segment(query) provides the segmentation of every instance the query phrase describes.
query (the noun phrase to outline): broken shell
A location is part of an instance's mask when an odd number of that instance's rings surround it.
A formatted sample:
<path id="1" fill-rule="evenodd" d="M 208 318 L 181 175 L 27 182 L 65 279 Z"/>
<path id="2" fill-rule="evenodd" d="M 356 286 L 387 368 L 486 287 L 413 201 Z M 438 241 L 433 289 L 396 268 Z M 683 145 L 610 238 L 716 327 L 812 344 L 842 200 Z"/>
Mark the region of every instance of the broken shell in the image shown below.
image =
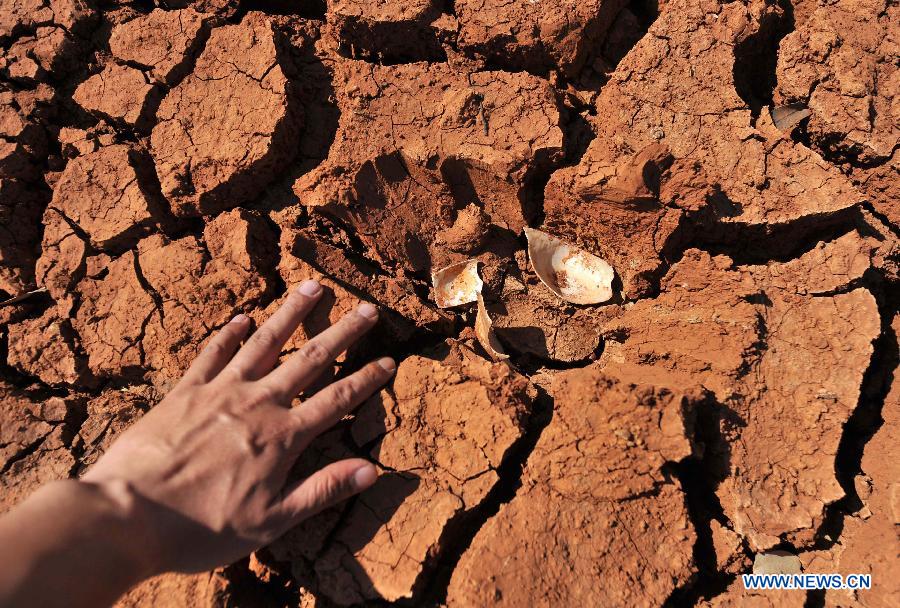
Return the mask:
<path id="1" fill-rule="evenodd" d="M 487 312 L 482 295 L 479 293 L 477 297 L 478 307 L 474 327 L 477 339 L 482 346 L 492 359 L 496 361 L 508 359 L 510 357 L 503 350 L 503 348 L 493 330 L 493 324 Z"/>
<path id="2" fill-rule="evenodd" d="M 556 237 L 541 231 L 525 227 L 525 232 L 528 242 L 528 249 L 532 267 L 539 278 L 554 294 L 567 301 L 577 304 L 596 304 L 608 301 L 613 297 L 612 284 L 615 272 L 612 267 L 604 260 Z"/>
<path id="3" fill-rule="evenodd" d="M 432 273 L 432 281 L 435 294 L 435 301 L 440 308 L 447 308 L 475 302 L 483 287 L 483 282 L 478 273 L 478 260 L 472 259 L 447 266 Z"/>
<path id="4" fill-rule="evenodd" d="M 771 111 L 771 116 L 774 126 L 781 131 L 789 131 L 803 120 L 812 114 L 805 104 L 799 103 L 794 103 L 775 107 Z"/>

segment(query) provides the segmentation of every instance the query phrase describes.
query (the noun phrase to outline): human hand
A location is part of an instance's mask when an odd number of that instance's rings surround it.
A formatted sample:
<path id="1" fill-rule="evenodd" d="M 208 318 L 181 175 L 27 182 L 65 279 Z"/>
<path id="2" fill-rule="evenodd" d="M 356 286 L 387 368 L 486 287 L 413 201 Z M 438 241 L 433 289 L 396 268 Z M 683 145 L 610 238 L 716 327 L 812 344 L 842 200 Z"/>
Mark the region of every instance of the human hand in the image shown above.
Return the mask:
<path id="1" fill-rule="evenodd" d="M 363 459 L 346 459 L 327 466 L 300 482 L 286 486 L 288 474 L 302 450 L 321 432 L 328 429 L 385 383 L 395 371 L 395 361 L 385 357 L 330 385 L 294 409 L 289 408 L 296 395 L 316 380 L 335 358 L 375 324 L 378 310 L 367 303 L 304 345 L 298 352 L 276 367 L 281 348 L 318 301 L 323 289 L 314 281 L 307 281 L 237 350 L 249 327 L 249 318 L 239 314 L 210 341 L 175 388 L 161 402 L 121 436 L 83 477 L 83 481 L 98 485 L 137 524 L 140 549 L 147 556 L 145 576 L 164 571 L 196 572 L 231 562 L 268 543 L 307 517 L 372 485 L 376 478 L 375 466 Z"/>

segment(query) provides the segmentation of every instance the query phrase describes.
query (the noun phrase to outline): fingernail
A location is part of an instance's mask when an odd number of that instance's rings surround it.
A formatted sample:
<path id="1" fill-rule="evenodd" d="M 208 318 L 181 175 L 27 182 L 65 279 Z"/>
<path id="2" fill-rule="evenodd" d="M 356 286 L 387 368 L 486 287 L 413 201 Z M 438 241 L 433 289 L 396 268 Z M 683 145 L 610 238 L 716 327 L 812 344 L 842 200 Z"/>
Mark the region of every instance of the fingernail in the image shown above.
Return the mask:
<path id="1" fill-rule="evenodd" d="M 389 357 L 384 357 L 377 361 L 378 365 L 383 368 L 386 372 L 392 373 L 395 371 L 396 367 L 395 361 Z"/>
<path id="2" fill-rule="evenodd" d="M 359 314 L 367 318 L 372 319 L 376 319 L 378 315 L 378 311 L 376 307 L 371 304 L 367 303 L 363 303 L 359 305 L 357 310 Z"/>
<path id="3" fill-rule="evenodd" d="M 242 324 L 246 323 L 249 319 L 246 314 L 240 313 L 233 317 L 229 323 Z"/>
<path id="4" fill-rule="evenodd" d="M 319 283 L 315 280 L 305 280 L 296 290 L 303 295 L 310 297 L 317 295 L 321 291 L 321 287 Z"/>
<path id="5" fill-rule="evenodd" d="M 356 491 L 361 491 L 373 485 L 377 479 L 377 473 L 375 468 L 372 464 L 367 463 L 356 470 L 353 475 L 353 484 Z"/>

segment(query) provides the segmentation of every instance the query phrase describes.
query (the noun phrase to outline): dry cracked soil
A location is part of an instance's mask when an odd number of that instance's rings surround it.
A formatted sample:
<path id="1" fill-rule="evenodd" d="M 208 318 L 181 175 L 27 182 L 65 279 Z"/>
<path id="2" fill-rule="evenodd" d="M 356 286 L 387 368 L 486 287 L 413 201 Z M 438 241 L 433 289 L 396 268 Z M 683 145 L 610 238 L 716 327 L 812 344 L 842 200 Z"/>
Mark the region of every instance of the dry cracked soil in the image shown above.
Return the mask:
<path id="1" fill-rule="evenodd" d="M 164 575 L 135 587 L 119 606 L 444 606 L 456 608 L 499 606 L 895 606 L 900 593 L 900 156 L 900 8 L 892 0 L 454 0 L 3 0 L 0 17 L 0 510 L 7 510 L 48 480 L 77 476 L 172 386 L 210 335 L 240 311 L 262 322 L 297 282 L 315 277 L 328 288 L 324 303 L 285 348 L 286 355 L 362 300 L 384 309 L 378 328 L 336 363 L 338 377 L 377 353 L 400 360 L 396 380 L 311 446 L 293 470 L 298 475 L 348 454 L 370 458 L 383 472 L 374 488 L 315 517 L 245 560 L 202 575 Z M 528 258 L 524 227 L 540 228 L 608 261 L 615 271 L 614 299 L 599 306 L 562 301 L 537 278 Z M 803 572 L 873 573 L 869 591 L 747 592 L 739 583 L 757 555 L 774 549 L 798 555 Z M 497 342 L 510 358 L 495 362 L 475 338 L 475 305 L 442 310 L 435 302 L 431 271 L 477 258 Z"/>

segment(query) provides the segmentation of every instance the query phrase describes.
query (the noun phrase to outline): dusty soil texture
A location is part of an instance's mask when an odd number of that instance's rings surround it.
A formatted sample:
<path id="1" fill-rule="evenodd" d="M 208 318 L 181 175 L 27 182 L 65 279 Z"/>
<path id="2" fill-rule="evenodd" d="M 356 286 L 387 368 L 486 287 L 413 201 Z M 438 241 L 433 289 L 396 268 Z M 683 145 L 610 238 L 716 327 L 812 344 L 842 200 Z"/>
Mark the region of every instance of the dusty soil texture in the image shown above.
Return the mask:
<path id="1" fill-rule="evenodd" d="M 118 605 L 131 606 L 710 606 L 893 606 L 900 592 L 900 348 L 900 54 L 898 5 L 886 0 L 529 1 L 193 0 L 102 2 L 95 0 L 11 0 L 0 5 L 0 511 L 9 509 L 47 480 L 78 476 L 171 388 L 209 337 L 239 311 L 261 324 L 299 281 L 316 277 L 327 289 L 321 305 L 283 349 L 284 358 L 363 300 L 383 308 L 378 328 L 347 352 L 309 393 L 381 353 L 399 360 L 397 379 L 312 445 L 293 469 L 296 479 L 339 457 L 362 456 L 375 462 L 383 476 L 368 492 L 320 514 L 246 559 L 208 573 L 160 576 L 135 587 Z M 606 260 L 615 269 L 612 300 L 600 306 L 561 301 L 534 273 L 524 228 L 540 229 Z M 868 591 L 746 592 L 739 578 L 769 549 L 796 554 L 804 572 L 872 573 Z M 477 259 L 486 311 L 508 360 L 494 361 L 475 338 L 475 303 L 443 309 L 435 302 L 431 271 Z"/>

